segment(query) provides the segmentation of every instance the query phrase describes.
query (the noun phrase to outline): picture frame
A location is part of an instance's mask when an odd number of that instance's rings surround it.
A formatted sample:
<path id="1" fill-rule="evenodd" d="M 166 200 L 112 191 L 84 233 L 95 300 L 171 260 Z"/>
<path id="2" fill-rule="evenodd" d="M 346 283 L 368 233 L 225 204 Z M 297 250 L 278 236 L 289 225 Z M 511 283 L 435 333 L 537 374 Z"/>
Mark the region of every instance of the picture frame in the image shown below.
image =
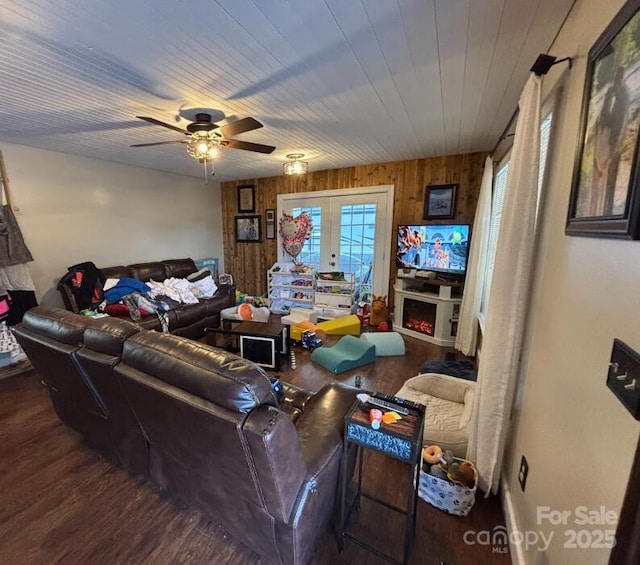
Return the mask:
<path id="1" fill-rule="evenodd" d="M 581 125 L 573 172 L 572 187 L 565 231 L 567 235 L 608 238 L 639 239 L 640 197 L 640 167 L 638 144 L 640 105 L 640 45 L 634 30 L 640 25 L 640 0 L 629 0 L 589 50 L 582 106 Z"/>
<path id="2" fill-rule="evenodd" d="M 425 187 L 424 203 L 423 208 L 423 219 L 447 219 L 455 217 L 455 211 L 457 184 L 447 184 L 443 185 L 429 185 Z"/>
<path id="3" fill-rule="evenodd" d="M 235 226 L 236 242 L 261 242 L 261 216 L 257 215 L 252 215 L 250 216 L 235 216 Z"/>
<path id="4" fill-rule="evenodd" d="M 275 239 L 276 235 L 275 222 L 275 209 L 267 209 L 265 212 L 265 239 Z"/>
<path id="5" fill-rule="evenodd" d="M 255 213 L 255 185 L 239 185 L 237 188 L 237 197 L 238 213 Z"/>

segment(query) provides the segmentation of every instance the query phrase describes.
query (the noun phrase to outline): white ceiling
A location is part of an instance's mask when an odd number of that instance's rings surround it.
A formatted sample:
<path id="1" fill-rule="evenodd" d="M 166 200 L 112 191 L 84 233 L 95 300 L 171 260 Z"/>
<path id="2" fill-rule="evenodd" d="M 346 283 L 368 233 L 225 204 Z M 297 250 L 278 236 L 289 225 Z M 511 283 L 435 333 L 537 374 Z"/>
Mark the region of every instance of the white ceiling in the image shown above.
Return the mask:
<path id="1" fill-rule="evenodd" d="M 530 67 L 539 53 L 547 52 L 574 0 L 17 0 L 0 0 L 0 140 L 191 176 L 202 176 L 201 166 L 187 155 L 183 144 L 131 149 L 130 144 L 181 139 L 181 134 L 134 118 L 140 114 L 185 128 L 197 109 L 209 109 L 220 124 L 251 116 L 265 124 L 263 129 L 239 135 L 237 139 L 277 146 L 271 156 L 227 148 L 216 163 L 216 180 L 229 180 L 281 174 L 285 154 L 302 151 L 314 171 L 370 163 L 491 150 L 514 111 Z"/>

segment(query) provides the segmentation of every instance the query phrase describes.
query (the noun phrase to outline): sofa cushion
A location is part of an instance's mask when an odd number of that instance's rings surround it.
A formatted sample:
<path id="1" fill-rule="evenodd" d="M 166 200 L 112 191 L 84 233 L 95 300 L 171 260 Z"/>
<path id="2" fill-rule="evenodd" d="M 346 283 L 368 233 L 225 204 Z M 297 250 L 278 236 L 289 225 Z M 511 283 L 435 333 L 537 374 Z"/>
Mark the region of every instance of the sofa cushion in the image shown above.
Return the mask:
<path id="1" fill-rule="evenodd" d="M 189 258 L 179 259 L 163 260 L 162 262 L 165 266 L 166 273 L 168 278 L 174 277 L 177 278 L 185 278 L 196 271 L 197 269 L 193 259 Z"/>
<path id="2" fill-rule="evenodd" d="M 182 327 L 190 325 L 202 320 L 207 317 L 207 306 L 203 303 L 199 303 L 195 304 L 184 304 L 177 307 L 171 311 L 175 313 L 178 327 Z"/>
<path id="3" fill-rule="evenodd" d="M 124 346 L 122 359 L 128 365 L 176 387 L 235 412 L 246 413 L 261 404 L 278 405 L 268 377 L 262 369 L 253 363 L 228 352 L 185 338 L 169 334 L 159 334 L 155 332 L 141 332 L 127 339 Z"/>
<path id="4" fill-rule="evenodd" d="M 167 278 L 167 272 L 164 263 L 160 262 L 148 262 L 142 263 L 128 265 L 128 269 L 132 272 L 132 277 L 144 282 L 148 281 L 152 279 L 161 282 Z"/>
<path id="5" fill-rule="evenodd" d="M 133 277 L 132 273 L 127 267 L 123 266 L 113 266 L 100 269 L 104 275 L 107 279 L 111 278 L 114 279 L 129 278 Z"/>
<path id="6" fill-rule="evenodd" d="M 154 330 L 162 333 L 164 330 L 162 323 L 158 315 L 152 315 L 143 318 L 135 324 L 144 329 Z M 168 323 L 168 331 L 171 332 L 178 327 L 176 313 L 172 310 L 161 314 Z"/>

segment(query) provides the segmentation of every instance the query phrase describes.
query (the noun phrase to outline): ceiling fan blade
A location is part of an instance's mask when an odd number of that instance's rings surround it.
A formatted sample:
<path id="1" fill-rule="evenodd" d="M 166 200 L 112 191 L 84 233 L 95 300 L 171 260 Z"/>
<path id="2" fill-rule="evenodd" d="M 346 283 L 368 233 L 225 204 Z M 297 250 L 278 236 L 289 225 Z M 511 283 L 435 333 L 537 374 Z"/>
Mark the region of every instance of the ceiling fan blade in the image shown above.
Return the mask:
<path id="1" fill-rule="evenodd" d="M 252 117 L 246 117 L 248 118 L 241 119 L 231 123 L 219 126 L 219 129 L 224 137 L 231 137 L 246 132 L 261 128 L 264 125 Z"/>
<path id="2" fill-rule="evenodd" d="M 189 132 L 177 126 L 176 126 L 162 122 L 154 118 L 150 117 L 136 116 L 138 118 L 153 124 L 168 128 L 178 132 L 186 135 L 190 135 Z"/>
<path id="3" fill-rule="evenodd" d="M 142 147 L 153 146 L 164 145 L 173 144 L 180 143 L 178 144 L 187 143 L 189 142 L 186 140 L 175 140 L 177 141 L 172 141 L 158 142 L 150 143 L 136 144 L 129 146 L 132 147 Z"/>
<path id="4" fill-rule="evenodd" d="M 266 145 L 242 141 L 237 140 L 233 139 L 224 140 L 224 145 L 231 148 L 251 151 L 268 154 L 272 153 L 275 149 L 275 147 Z"/>

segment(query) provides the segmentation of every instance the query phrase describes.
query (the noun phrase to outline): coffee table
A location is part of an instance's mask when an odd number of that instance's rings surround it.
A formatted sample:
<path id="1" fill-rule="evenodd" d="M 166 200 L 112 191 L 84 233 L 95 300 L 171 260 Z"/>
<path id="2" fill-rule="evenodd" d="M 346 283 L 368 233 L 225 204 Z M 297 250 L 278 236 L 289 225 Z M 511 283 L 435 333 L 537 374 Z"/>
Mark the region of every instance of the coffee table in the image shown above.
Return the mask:
<path id="1" fill-rule="evenodd" d="M 232 329 L 204 328 L 208 343 L 219 348 L 218 335 L 236 336 L 240 356 L 251 361 L 267 369 L 280 370 L 282 356 L 288 354 L 288 327 L 276 321 L 262 322 L 245 321 L 235 325 Z"/>

